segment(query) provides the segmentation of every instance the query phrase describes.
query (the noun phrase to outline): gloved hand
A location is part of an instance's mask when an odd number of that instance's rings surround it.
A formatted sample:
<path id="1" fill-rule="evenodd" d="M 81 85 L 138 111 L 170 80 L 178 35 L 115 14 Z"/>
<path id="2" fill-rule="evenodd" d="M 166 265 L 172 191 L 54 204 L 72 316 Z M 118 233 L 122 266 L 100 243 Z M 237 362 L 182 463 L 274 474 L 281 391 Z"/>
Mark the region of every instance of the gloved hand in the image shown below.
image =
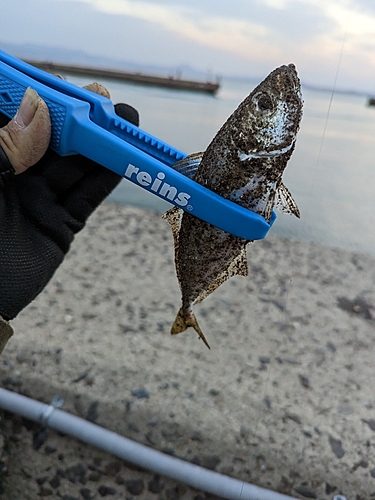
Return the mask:
<path id="1" fill-rule="evenodd" d="M 0 129 L 0 144 L 13 167 L 17 176 L 12 171 L 0 175 L 0 315 L 6 320 L 12 319 L 42 291 L 64 258 L 76 233 L 82 229 L 88 217 L 121 180 L 121 176 L 80 155 L 65 157 L 61 157 L 51 150 L 44 152 L 49 142 L 49 118 L 45 121 L 46 105 L 37 97 L 37 102 L 33 96 L 28 108 L 18 113 L 18 124 L 13 120 L 5 129 Z M 124 104 L 119 104 L 114 107 L 117 114 L 136 125 L 139 123 L 138 112 L 133 108 Z M 0 127 L 4 127 L 9 120 L 0 114 Z M 34 166 L 26 168 L 36 162 Z"/>

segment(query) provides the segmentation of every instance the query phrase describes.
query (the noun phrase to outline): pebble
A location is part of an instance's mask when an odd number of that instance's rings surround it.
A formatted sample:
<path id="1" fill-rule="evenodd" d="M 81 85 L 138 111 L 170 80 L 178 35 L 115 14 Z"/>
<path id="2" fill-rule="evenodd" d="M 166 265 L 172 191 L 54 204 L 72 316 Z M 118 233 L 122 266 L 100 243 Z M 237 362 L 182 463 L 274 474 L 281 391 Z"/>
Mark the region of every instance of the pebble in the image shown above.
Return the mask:
<path id="1" fill-rule="evenodd" d="M 74 379 L 73 378 L 72 383 L 77 383 L 83 380 L 88 376 L 89 372 L 90 371 L 87 371 L 85 372 Z"/>
<path id="2" fill-rule="evenodd" d="M 300 384 L 305 388 L 309 388 L 311 387 L 309 377 L 302 375 L 297 376 L 299 377 Z"/>
<path id="3" fill-rule="evenodd" d="M 50 486 L 55 489 L 59 487 L 60 485 L 61 480 L 60 476 L 56 474 L 49 482 Z"/>
<path id="4" fill-rule="evenodd" d="M 201 463 L 202 467 L 212 470 L 215 470 L 221 461 L 221 458 L 217 455 L 208 455 L 203 457 L 202 456 Z"/>
<path id="5" fill-rule="evenodd" d="M 306 486 L 301 486 L 296 488 L 295 487 L 295 491 L 306 498 L 316 499 L 317 497 L 316 493 L 310 488 Z"/>
<path id="6" fill-rule="evenodd" d="M 48 476 L 42 476 L 44 477 L 40 477 L 36 478 L 36 481 L 39 486 L 41 486 L 45 483 L 48 478 Z"/>
<path id="7" fill-rule="evenodd" d="M 259 356 L 259 358 L 258 358 L 260 363 L 265 364 L 269 364 L 271 360 L 270 361 L 270 357 L 266 356 Z"/>
<path id="8" fill-rule="evenodd" d="M 370 473 L 371 477 L 375 478 L 375 468 L 374 468 L 370 470 Z"/>
<path id="9" fill-rule="evenodd" d="M 213 388 L 209 390 L 209 394 L 213 396 L 218 396 L 220 393 L 220 391 L 214 388 Z"/>
<path id="10" fill-rule="evenodd" d="M 14 379 L 10 377 L 4 377 L 6 378 L 2 379 L 2 383 L 4 386 L 8 386 L 19 387 L 22 385 L 22 381 L 20 380 Z"/>
<path id="11" fill-rule="evenodd" d="M 140 472 L 144 472 L 146 470 L 141 467 L 131 462 L 129 462 L 125 460 L 122 461 L 122 462 L 124 466 L 131 470 Z"/>
<path id="12" fill-rule="evenodd" d="M 329 442 L 332 450 L 336 456 L 336 457 L 340 459 L 345 455 L 345 451 L 342 447 L 342 443 L 341 440 L 333 438 L 332 436 L 329 436 Z"/>
<path id="13" fill-rule="evenodd" d="M 33 449 L 38 451 L 41 447 L 46 441 L 48 437 L 48 430 L 45 428 L 39 428 L 34 432 L 33 437 Z"/>
<path id="14" fill-rule="evenodd" d="M 110 463 L 106 465 L 105 470 L 106 475 L 109 476 L 114 476 L 120 471 L 121 467 L 121 463 L 117 461 L 113 462 L 110 462 Z"/>
<path id="15" fill-rule="evenodd" d="M 128 428 L 134 432 L 139 433 L 140 431 L 139 427 L 134 423 L 133 422 L 129 422 L 128 427 Z"/>
<path id="16" fill-rule="evenodd" d="M 156 444 L 154 438 L 153 440 L 153 436 L 152 431 L 150 431 L 145 434 L 145 437 L 147 440 L 151 445 L 155 445 Z"/>
<path id="17" fill-rule="evenodd" d="M 49 445 L 46 445 L 44 448 L 45 453 L 48 455 L 53 453 L 57 451 L 57 448 L 53 447 Z"/>
<path id="18" fill-rule="evenodd" d="M 190 439 L 193 441 L 203 442 L 204 440 L 203 436 L 202 435 L 201 431 L 194 431 Z"/>
<path id="19" fill-rule="evenodd" d="M 88 477 L 88 480 L 94 482 L 98 482 L 101 478 L 101 474 L 99 472 L 95 471 L 94 471 L 90 473 Z"/>
<path id="20" fill-rule="evenodd" d="M 175 486 L 175 487 L 167 489 L 166 492 L 166 496 L 167 500 L 179 500 L 184 493 L 183 491 L 181 495 L 181 493 L 179 490 L 178 486 Z"/>
<path id="21" fill-rule="evenodd" d="M 116 494 L 116 490 L 114 488 L 103 485 L 98 488 L 98 490 L 99 494 L 103 497 L 110 496 L 112 496 Z"/>
<path id="22" fill-rule="evenodd" d="M 58 348 L 57 350 L 56 348 L 55 355 L 55 362 L 56 364 L 60 364 L 62 358 L 63 350 L 62 348 Z"/>
<path id="23" fill-rule="evenodd" d="M 354 472 L 359 468 L 367 468 L 369 466 L 369 462 L 365 459 L 361 459 L 361 460 L 353 465 L 352 470 Z"/>
<path id="24" fill-rule="evenodd" d="M 362 421 L 368 425 L 372 431 L 375 431 L 375 420 L 373 419 L 368 420 L 362 419 Z"/>
<path id="25" fill-rule="evenodd" d="M 264 403 L 268 410 L 269 409 L 271 408 L 271 400 L 269 396 L 265 396 L 263 400 Z"/>
<path id="26" fill-rule="evenodd" d="M 94 402 L 90 404 L 86 417 L 88 421 L 95 422 L 97 421 L 98 417 L 98 411 L 99 401 L 94 401 Z"/>
<path id="27" fill-rule="evenodd" d="M 240 428 L 240 434 L 241 438 L 248 438 L 249 434 L 249 433 L 248 429 L 244 426 L 242 425 Z"/>
<path id="28" fill-rule="evenodd" d="M 144 398 L 147 399 L 149 398 L 149 393 L 145 388 L 141 388 L 139 389 L 135 389 L 131 390 L 132 397 L 133 396 L 137 398 L 140 399 Z"/>
<path id="29" fill-rule="evenodd" d="M 82 464 L 78 464 L 76 465 L 68 468 L 65 472 L 67 478 L 71 483 L 75 484 L 79 482 L 82 484 L 85 484 L 86 469 L 85 468 Z"/>
<path id="30" fill-rule="evenodd" d="M 337 351 L 335 344 L 329 341 L 326 344 L 327 349 L 333 353 Z"/>
<path id="31" fill-rule="evenodd" d="M 345 297 L 338 297 L 337 300 L 338 307 L 344 310 L 350 314 L 354 314 L 359 316 L 367 320 L 373 320 L 373 314 L 372 310 L 375 307 L 362 298 L 358 297 L 353 300 L 351 300 Z"/>
<path id="32" fill-rule="evenodd" d="M 81 490 L 80 488 L 80 493 L 83 499 L 84 500 L 92 500 L 93 496 L 92 498 L 91 492 L 90 490 L 86 488 L 82 488 Z"/>
<path id="33" fill-rule="evenodd" d="M 148 490 L 152 493 L 159 493 L 164 489 L 165 485 L 161 480 L 160 476 L 159 475 L 155 475 L 152 480 L 149 481 L 148 486 Z"/>
<path id="34" fill-rule="evenodd" d="M 147 424 L 147 426 L 151 427 L 155 427 L 158 423 L 158 419 L 157 417 L 153 417 Z"/>
<path id="35" fill-rule="evenodd" d="M 126 488 L 128 492 L 136 496 L 141 494 L 143 492 L 144 488 L 144 482 L 141 478 L 137 480 L 130 480 L 126 481 Z"/>
<path id="36" fill-rule="evenodd" d="M 325 488 L 325 492 L 326 494 L 330 494 L 334 493 L 337 489 L 337 487 L 333 485 L 331 485 L 328 483 L 326 483 Z"/>
<path id="37" fill-rule="evenodd" d="M 42 486 L 40 489 L 39 494 L 39 496 L 43 497 L 50 496 L 54 493 L 52 489 L 48 488 Z"/>
<path id="38" fill-rule="evenodd" d="M 301 424 L 302 422 L 301 418 L 298 414 L 291 412 L 286 412 L 285 417 L 286 418 L 291 420 L 297 423 L 297 424 Z"/>

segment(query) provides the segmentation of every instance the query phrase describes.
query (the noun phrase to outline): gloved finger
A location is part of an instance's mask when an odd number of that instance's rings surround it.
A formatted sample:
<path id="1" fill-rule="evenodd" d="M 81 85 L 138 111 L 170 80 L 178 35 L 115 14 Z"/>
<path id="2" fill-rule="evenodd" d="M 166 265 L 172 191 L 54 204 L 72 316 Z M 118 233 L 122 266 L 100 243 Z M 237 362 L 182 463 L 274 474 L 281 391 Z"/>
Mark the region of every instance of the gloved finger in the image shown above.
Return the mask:
<path id="1" fill-rule="evenodd" d="M 29 175 L 42 175 L 50 188 L 55 194 L 59 198 L 67 196 L 67 192 L 74 186 L 88 173 L 91 168 L 95 168 L 97 164 L 79 155 L 65 157 L 61 157 L 52 151 L 49 150 L 43 159 L 29 173 Z M 139 114 L 132 106 L 121 103 L 115 105 L 115 110 L 118 115 L 128 121 L 138 126 L 139 124 Z M 109 95 L 107 89 L 98 83 L 94 83 L 86 87 L 90 90 L 105 96 Z M 110 183 L 112 187 L 112 176 L 110 176 Z"/>
<path id="2" fill-rule="evenodd" d="M 0 130 L 0 145 L 3 149 L 14 169 L 16 174 L 22 173 L 28 168 L 38 162 L 46 152 L 50 141 L 51 127 L 50 117 L 47 105 L 39 96 L 36 91 L 29 87 L 26 91 L 18 111 L 14 118 L 2 128 Z"/>
<path id="3" fill-rule="evenodd" d="M 81 180 L 84 175 L 92 169 L 94 165 L 92 161 L 80 155 L 66 156 L 62 157 L 49 148 L 47 152 L 43 157 L 33 168 L 23 174 L 28 177 L 41 177 L 57 200 L 64 198 L 67 192 L 77 183 Z"/>
<path id="4" fill-rule="evenodd" d="M 90 162 L 94 168 L 87 171 L 77 183 L 67 192 L 63 204 L 68 212 L 77 220 L 84 222 L 99 204 L 108 196 L 121 180 L 121 176 L 109 170 L 94 162 Z M 137 126 L 139 125 L 139 114 L 132 106 L 121 103 L 114 106 L 115 110 L 118 115 Z"/>
<path id="5" fill-rule="evenodd" d="M 129 105 L 124 103 L 119 103 L 114 106 L 116 114 L 123 118 L 134 125 L 139 126 L 139 124 L 140 120 L 138 111 L 136 109 Z"/>
<path id="6" fill-rule="evenodd" d="M 88 174 L 91 169 L 96 169 L 97 165 L 96 163 L 80 155 L 66 157 L 62 157 L 49 149 L 41 161 L 25 174 L 31 176 L 36 175 L 44 178 L 52 192 L 56 195 L 58 199 L 66 198 L 72 189 L 74 190 L 76 185 L 80 189 L 78 186 L 82 179 Z M 121 117 L 135 125 L 139 125 L 139 114 L 132 106 L 120 103 L 115 105 L 115 111 Z M 104 192 L 107 192 L 106 181 L 107 169 L 101 167 L 105 173 L 101 177 L 103 184 Z M 115 187 L 113 184 L 113 176 L 108 174 L 109 176 L 108 180 L 111 190 Z M 116 173 L 117 177 L 117 183 L 122 179 Z"/>
<path id="7" fill-rule="evenodd" d="M 110 99 L 110 94 L 108 90 L 104 86 L 97 82 L 94 82 L 90 84 L 83 87 L 84 88 L 87 90 L 89 90 L 95 93 L 103 96 L 109 99 Z"/>
<path id="8" fill-rule="evenodd" d="M 2 114 L 1 112 L 0 114 L 0 128 L 1 128 L 8 124 L 10 120 L 7 116 Z"/>
<path id="9" fill-rule="evenodd" d="M 93 168 L 71 189 L 62 203 L 66 211 L 77 221 L 84 223 L 91 214 L 113 190 L 119 183 L 123 177 L 109 170 L 104 168 L 100 165 L 96 164 L 95 168 Z"/>

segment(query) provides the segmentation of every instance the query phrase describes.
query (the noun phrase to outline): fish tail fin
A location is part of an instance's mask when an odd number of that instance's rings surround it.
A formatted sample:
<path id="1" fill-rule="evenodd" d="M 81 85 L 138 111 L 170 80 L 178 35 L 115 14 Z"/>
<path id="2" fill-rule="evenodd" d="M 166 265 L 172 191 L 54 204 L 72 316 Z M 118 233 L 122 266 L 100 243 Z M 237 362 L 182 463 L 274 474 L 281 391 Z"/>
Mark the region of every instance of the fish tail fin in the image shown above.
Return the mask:
<path id="1" fill-rule="evenodd" d="M 181 307 L 171 328 L 171 335 L 175 335 L 184 331 L 189 327 L 193 327 L 207 347 L 210 349 L 210 346 L 205 337 L 202 331 L 199 326 L 195 316 L 192 310 L 187 317 L 184 313 Z"/>

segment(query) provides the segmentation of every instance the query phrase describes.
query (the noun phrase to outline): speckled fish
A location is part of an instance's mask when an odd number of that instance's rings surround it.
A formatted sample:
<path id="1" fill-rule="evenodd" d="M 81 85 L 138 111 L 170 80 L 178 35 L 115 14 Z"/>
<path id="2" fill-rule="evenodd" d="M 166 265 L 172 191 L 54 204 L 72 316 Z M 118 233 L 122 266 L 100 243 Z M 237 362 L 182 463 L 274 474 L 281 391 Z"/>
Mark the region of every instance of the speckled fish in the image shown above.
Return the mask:
<path id="1" fill-rule="evenodd" d="M 174 168 L 185 174 L 195 173 L 193 179 L 207 188 L 261 215 L 269 222 L 274 208 L 299 217 L 299 210 L 289 191 L 282 182 L 282 175 L 293 152 L 302 114 L 303 103 L 299 79 L 294 64 L 275 69 L 251 93 L 239 106 L 220 129 L 204 153 L 196 153 L 175 164 Z M 163 216 L 171 226 L 174 238 L 176 272 L 182 294 L 182 304 L 170 332 L 175 335 L 192 326 L 208 347 L 208 343 L 198 324 L 192 309 L 193 305 L 203 300 L 225 281 L 235 275 L 248 276 L 246 248 L 249 241 L 232 235 L 174 206 Z"/>

